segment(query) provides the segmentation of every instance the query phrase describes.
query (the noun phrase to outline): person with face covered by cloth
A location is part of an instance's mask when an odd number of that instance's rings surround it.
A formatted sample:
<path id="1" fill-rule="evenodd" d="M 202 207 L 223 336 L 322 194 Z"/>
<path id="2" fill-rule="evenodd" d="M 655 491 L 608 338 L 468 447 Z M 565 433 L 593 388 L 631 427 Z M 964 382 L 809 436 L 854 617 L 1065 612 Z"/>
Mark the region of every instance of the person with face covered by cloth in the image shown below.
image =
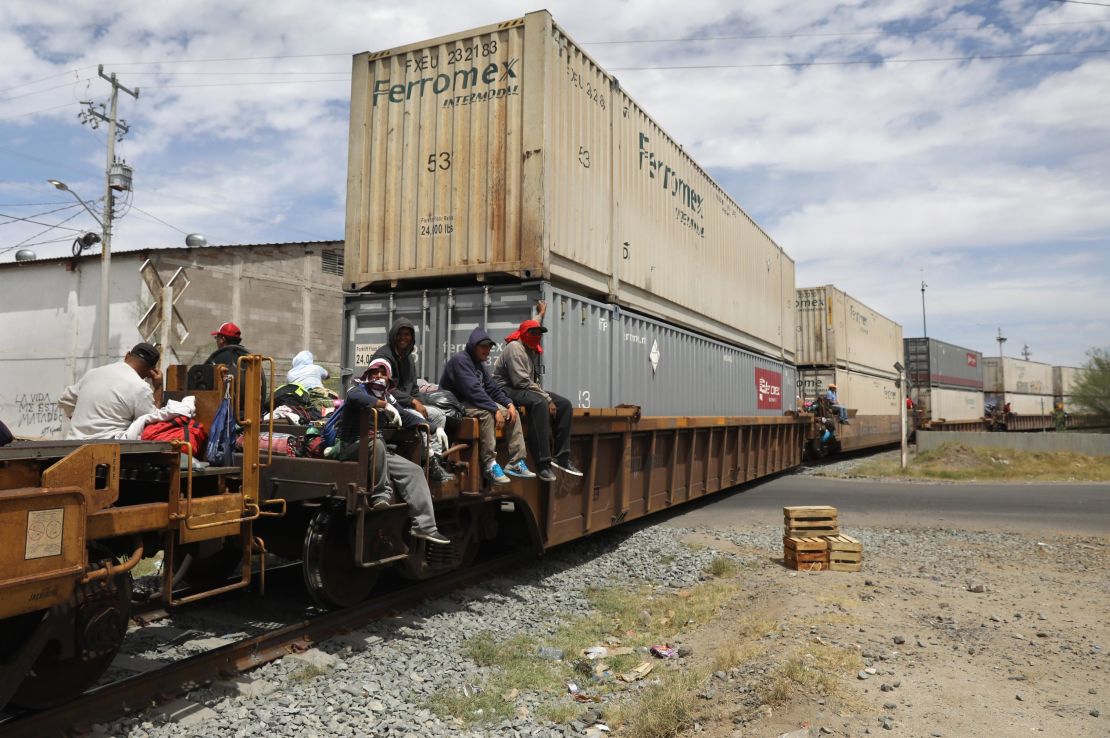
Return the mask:
<path id="1" fill-rule="evenodd" d="M 371 501 L 372 509 L 381 509 L 390 505 L 394 492 L 407 503 L 413 521 L 412 536 L 445 546 L 451 542 L 437 530 L 430 488 L 421 467 L 389 450 L 380 436 L 371 429 L 369 441 L 376 475 Z M 383 412 L 393 426 L 401 425 L 401 416 L 391 395 L 391 369 L 388 360 L 379 358 L 371 361 L 367 370 L 349 389 L 339 422 L 336 446 L 324 453 L 328 457 L 351 461 L 358 459 L 361 417 L 366 409 L 375 409 Z"/>
<path id="2" fill-rule="evenodd" d="M 404 428 L 419 425 L 428 425 L 432 431 L 428 446 L 429 454 L 429 475 L 432 482 L 443 483 L 456 479 L 442 465 L 442 455 L 448 444 L 445 428 L 447 415 L 440 408 L 422 403 L 417 397 L 417 368 L 415 352 L 415 330 L 412 322 L 405 318 L 398 318 L 390 328 L 387 342 L 376 351 L 371 359 L 386 359 L 390 364 L 393 380 L 392 395 L 400 409 Z"/>
<path id="3" fill-rule="evenodd" d="M 546 391 L 540 384 L 539 362 L 543 352 L 542 337 L 548 330 L 536 320 L 524 320 L 516 331 L 506 338 L 506 343 L 494 366 L 493 375 L 495 380 L 516 405 L 527 410 L 527 444 L 536 463 L 536 474 L 543 482 L 552 482 L 556 480 L 552 467 L 574 476 L 583 476 L 570 460 L 570 446 L 572 406 L 569 400 L 552 392 Z M 538 304 L 538 316 L 541 321 L 547 308 L 541 300 Z"/>

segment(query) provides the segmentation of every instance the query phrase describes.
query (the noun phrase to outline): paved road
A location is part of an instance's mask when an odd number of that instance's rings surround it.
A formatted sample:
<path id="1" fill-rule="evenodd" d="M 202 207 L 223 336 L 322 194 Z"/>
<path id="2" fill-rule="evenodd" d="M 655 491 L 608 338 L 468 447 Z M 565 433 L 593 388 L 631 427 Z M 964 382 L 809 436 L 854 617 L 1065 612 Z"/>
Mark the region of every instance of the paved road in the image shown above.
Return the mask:
<path id="1" fill-rule="evenodd" d="M 719 497 L 669 519 L 667 524 L 679 526 L 710 525 L 714 526 L 745 525 L 758 521 L 781 526 L 783 505 L 831 505 L 838 508 L 843 526 L 948 527 L 975 530 L 1010 531 L 1035 534 L 1065 534 L 1110 536 L 1110 484 L 929 484 L 832 479 L 803 475 L 787 475 Z"/>

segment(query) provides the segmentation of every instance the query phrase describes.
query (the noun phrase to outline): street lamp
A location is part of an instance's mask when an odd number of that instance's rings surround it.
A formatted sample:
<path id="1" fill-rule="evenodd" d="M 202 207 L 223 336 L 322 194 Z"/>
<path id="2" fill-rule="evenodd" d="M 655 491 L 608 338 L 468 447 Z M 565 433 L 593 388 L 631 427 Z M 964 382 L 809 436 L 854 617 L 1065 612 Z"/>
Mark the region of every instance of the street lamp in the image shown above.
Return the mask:
<path id="1" fill-rule="evenodd" d="M 46 180 L 57 189 L 71 194 L 85 209 L 101 227 L 102 231 L 101 241 L 102 245 L 101 258 L 101 283 L 100 298 L 98 306 L 98 336 L 97 341 L 98 365 L 108 364 L 109 320 L 110 296 L 110 249 L 111 233 L 110 200 L 106 205 L 106 217 L 102 220 L 83 199 L 63 182 L 53 179 Z"/>
<path id="2" fill-rule="evenodd" d="M 898 372 L 898 378 L 900 416 L 901 438 L 901 467 L 903 470 L 907 467 L 908 459 L 908 447 L 906 422 L 907 418 L 905 398 L 905 377 L 904 368 L 901 363 L 896 361 L 892 367 Z"/>

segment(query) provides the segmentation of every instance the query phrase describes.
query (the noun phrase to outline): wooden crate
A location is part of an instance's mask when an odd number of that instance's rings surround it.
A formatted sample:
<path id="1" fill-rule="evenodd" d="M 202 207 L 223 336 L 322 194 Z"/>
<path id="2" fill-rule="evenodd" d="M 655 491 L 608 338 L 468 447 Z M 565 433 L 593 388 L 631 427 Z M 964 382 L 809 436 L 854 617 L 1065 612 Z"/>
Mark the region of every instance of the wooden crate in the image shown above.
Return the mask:
<path id="1" fill-rule="evenodd" d="M 840 533 L 838 525 L 838 513 L 836 507 L 822 506 L 789 506 L 783 508 L 784 518 L 784 536 L 792 537 L 836 536 Z"/>
<path id="2" fill-rule="evenodd" d="M 828 569 L 828 557 L 827 542 L 818 537 L 783 537 L 784 551 L 784 564 L 789 568 L 800 571 L 820 571 Z"/>
<path id="3" fill-rule="evenodd" d="M 833 571 L 857 572 L 862 570 L 862 553 L 863 547 L 860 541 L 850 536 L 844 535 L 824 536 L 828 546 L 829 569 Z"/>

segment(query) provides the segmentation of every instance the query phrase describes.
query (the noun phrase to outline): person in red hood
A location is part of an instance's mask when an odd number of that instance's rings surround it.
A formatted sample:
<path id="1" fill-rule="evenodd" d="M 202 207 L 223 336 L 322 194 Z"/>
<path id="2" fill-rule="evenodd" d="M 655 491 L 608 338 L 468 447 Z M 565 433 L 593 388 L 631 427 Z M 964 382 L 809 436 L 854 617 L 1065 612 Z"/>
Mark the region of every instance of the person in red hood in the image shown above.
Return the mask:
<path id="1" fill-rule="evenodd" d="M 565 398 L 541 387 L 540 358 L 543 352 L 542 335 L 548 331 L 538 320 L 526 320 L 519 324 L 518 330 L 508 336 L 504 347 L 494 366 L 494 379 L 518 407 L 527 409 L 527 445 L 536 463 L 538 477 L 544 482 L 552 482 L 556 479 L 551 467 L 575 476 L 583 475 L 570 460 L 570 444 L 572 413 L 572 404 Z M 542 321 L 547 306 L 541 300 L 537 306 L 538 317 Z"/>

